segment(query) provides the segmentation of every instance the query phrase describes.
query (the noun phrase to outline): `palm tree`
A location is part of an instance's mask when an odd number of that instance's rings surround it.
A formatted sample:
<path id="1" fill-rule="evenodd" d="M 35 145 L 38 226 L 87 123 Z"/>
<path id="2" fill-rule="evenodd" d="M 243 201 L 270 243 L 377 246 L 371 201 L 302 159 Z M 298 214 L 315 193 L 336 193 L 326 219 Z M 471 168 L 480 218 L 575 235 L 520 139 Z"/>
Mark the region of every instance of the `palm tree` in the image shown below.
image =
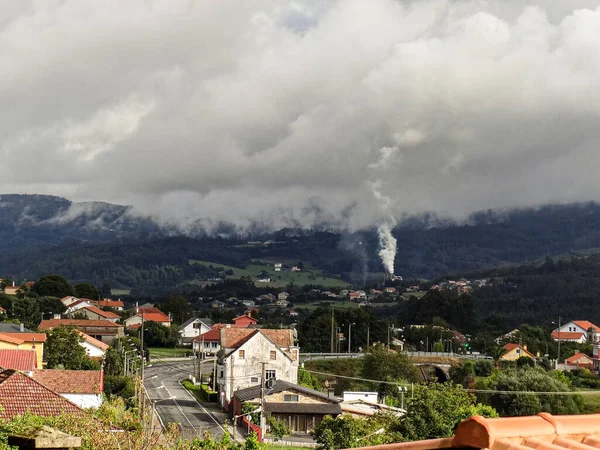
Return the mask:
<path id="1" fill-rule="evenodd" d="M 490 349 L 490 353 L 494 361 L 496 369 L 500 368 L 499 367 L 499 362 L 502 357 L 507 351 L 507 349 L 503 347 L 495 346 Z"/>

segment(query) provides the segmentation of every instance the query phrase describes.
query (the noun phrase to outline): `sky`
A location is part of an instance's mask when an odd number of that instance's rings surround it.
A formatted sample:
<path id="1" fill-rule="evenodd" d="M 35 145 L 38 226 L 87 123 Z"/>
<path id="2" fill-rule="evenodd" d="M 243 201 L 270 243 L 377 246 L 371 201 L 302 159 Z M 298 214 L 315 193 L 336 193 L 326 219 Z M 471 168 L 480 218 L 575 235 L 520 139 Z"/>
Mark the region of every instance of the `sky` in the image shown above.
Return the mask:
<path id="1" fill-rule="evenodd" d="M 461 0 L 221 1 L 25 1 L 0 3 L 0 193 L 48 193 L 79 201 L 94 200 L 133 205 L 135 213 L 184 228 L 198 223 L 208 228 L 223 220 L 243 228 L 253 223 L 272 228 L 325 224 L 354 230 L 399 220 L 408 215 L 430 212 L 459 219 L 474 211 L 600 199 L 600 0 L 478 1 Z"/>

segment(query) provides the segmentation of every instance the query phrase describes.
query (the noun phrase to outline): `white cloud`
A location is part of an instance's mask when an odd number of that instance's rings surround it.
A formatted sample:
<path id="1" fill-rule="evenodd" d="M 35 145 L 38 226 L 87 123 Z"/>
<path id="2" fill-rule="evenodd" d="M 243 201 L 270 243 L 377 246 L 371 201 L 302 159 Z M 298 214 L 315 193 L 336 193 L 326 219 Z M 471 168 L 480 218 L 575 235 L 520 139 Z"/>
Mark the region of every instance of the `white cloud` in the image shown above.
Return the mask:
<path id="1" fill-rule="evenodd" d="M 429 210 L 459 217 L 477 209 L 596 199 L 600 196 L 600 184 L 595 173 L 600 109 L 600 0 L 553 1 L 389 0 L 210 2 L 127 1 L 96 4 L 68 0 L 46 6 L 32 1 L 0 6 L 0 58 L 7 63 L 0 65 L 0 157 L 0 192 L 31 192 L 64 195 L 75 200 L 93 199 L 133 204 L 139 212 L 186 227 L 230 221 L 243 228 L 255 221 L 276 227 L 327 222 L 353 228 L 368 226 L 381 219 L 382 208 L 373 197 L 373 182 L 392 217 Z"/>

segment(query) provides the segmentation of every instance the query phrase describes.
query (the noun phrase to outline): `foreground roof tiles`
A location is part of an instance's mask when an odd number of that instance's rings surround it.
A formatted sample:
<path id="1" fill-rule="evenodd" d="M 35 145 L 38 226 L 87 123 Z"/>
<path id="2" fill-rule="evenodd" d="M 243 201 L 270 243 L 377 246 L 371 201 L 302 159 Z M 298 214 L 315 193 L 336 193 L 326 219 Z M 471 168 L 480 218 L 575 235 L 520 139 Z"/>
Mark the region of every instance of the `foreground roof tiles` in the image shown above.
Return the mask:
<path id="1" fill-rule="evenodd" d="M 573 321 L 573 323 L 587 331 L 591 328 L 592 328 L 594 332 L 600 332 L 600 328 L 594 324 L 588 321 L 582 320 L 575 320 L 577 321 Z"/>
<path id="2" fill-rule="evenodd" d="M 457 429 L 454 437 L 366 447 L 370 450 L 429 450 L 447 448 L 464 448 L 498 450 L 590 450 L 600 448 L 600 414 L 560 416 L 556 416 L 546 413 L 541 413 L 536 416 L 497 418 L 484 418 L 480 416 L 474 416 L 462 422 Z"/>
<path id="3" fill-rule="evenodd" d="M 13 369 L 21 371 L 28 372 L 35 370 L 37 367 L 37 356 L 35 350 L 7 349 L 0 349 L 0 368 L 5 369 Z"/>
<path id="4" fill-rule="evenodd" d="M 85 414 L 82 409 L 26 375 L 15 370 L 4 370 L 0 372 L 0 418 L 7 419 L 11 419 L 18 415 L 22 415 L 28 412 L 41 416 L 56 416 L 64 413 L 81 415 Z"/>
<path id="5" fill-rule="evenodd" d="M 19 339 L 25 342 L 45 343 L 47 339 L 47 335 L 44 333 L 22 332 L 5 332 L 0 334 L 12 337 L 13 338 Z"/>
<path id="6" fill-rule="evenodd" d="M 40 383 L 49 389 L 61 394 L 91 394 L 95 395 L 100 394 L 103 390 L 103 378 L 102 371 L 98 370 L 61 370 L 47 369 L 35 371 L 32 378 Z"/>

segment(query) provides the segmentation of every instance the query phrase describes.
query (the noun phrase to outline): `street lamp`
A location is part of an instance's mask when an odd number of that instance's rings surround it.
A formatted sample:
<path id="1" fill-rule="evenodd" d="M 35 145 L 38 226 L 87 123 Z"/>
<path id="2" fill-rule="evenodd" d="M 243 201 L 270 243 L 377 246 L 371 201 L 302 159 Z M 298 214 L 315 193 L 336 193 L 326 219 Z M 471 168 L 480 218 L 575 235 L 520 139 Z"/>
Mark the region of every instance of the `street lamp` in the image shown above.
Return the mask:
<path id="1" fill-rule="evenodd" d="M 556 369 L 557 367 L 560 362 L 560 346 L 561 338 L 560 340 L 561 324 L 561 318 L 559 315 L 558 320 L 557 339 L 558 343 L 557 354 L 557 358 L 555 366 Z M 552 322 L 552 324 L 555 324 L 555 322 Z"/>
<path id="2" fill-rule="evenodd" d="M 238 418 L 257 413 L 261 413 L 261 407 L 258 407 L 252 411 L 242 414 L 233 417 L 232 422 L 232 436 L 235 441 L 235 430 L 236 422 Z"/>
<path id="3" fill-rule="evenodd" d="M 398 386 L 399 391 L 401 395 L 401 409 L 404 409 L 404 394 L 407 393 L 407 389 L 408 390 L 406 386 Z"/>
<path id="4" fill-rule="evenodd" d="M 349 326 L 349 333 L 348 346 L 347 353 L 350 353 L 351 351 L 351 328 L 354 323 L 350 323 Z"/>

